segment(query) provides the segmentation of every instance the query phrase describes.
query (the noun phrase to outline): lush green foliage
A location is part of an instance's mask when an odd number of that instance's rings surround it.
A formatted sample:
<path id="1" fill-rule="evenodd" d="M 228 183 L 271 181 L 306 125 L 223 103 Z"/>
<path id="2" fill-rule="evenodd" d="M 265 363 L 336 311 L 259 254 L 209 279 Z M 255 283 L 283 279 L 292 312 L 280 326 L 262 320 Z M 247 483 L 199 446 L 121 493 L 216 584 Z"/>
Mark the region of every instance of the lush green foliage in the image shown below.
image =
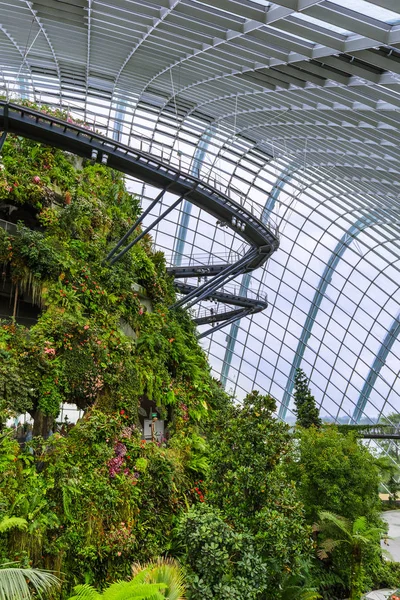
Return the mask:
<path id="1" fill-rule="evenodd" d="M 102 586 L 105 581 L 128 575 L 132 560 L 149 560 L 169 550 L 176 517 L 189 502 L 199 500 L 197 480 L 207 471 L 207 446 L 198 428 L 200 420 L 203 426 L 226 397 L 210 376 L 206 358 L 196 340 L 194 326 L 185 311 L 167 311 L 176 298 L 172 283 L 166 272 L 163 254 L 154 251 L 148 235 L 112 268 L 102 263 L 105 256 L 136 219 L 140 207 L 137 199 L 127 192 L 122 175 L 24 139 L 9 136 L 3 149 L 0 176 L 0 198 L 3 207 L 18 224 L 16 232 L 0 230 L 0 257 L 5 285 L 12 284 L 12 294 L 39 304 L 42 310 L 36 323 L 28 329 L 13 319 L 0 324 L 0 408 L 2 420 L 9 415 L 29 411 L 35 420 L 34 435 L 49 433 L 62 402 L 74 403 L 87 411 L 85 418 L 65 436 L 55 434 L 46 441 L 35 436 L 31 446 L 22 451 L 6 429 L 0 435 L 0 521 L 2 525 L 0 558 L 66 572 L 67 588 L 85 578 Z M 169 415 L 169 447 L 141 441 L 137 406 L 151 400 L 163 418 Z M 138 285 L 145 288 L 148 299 L 146 306 L 136 290 Z"/>
<path id="2" fill-rule="evenodd" d="M 365 589 L 364 572 L 364 563 L 368 550 L 374 553 L 384 533 L 384 527 L 371 527 L 368 523 L 366 517 L 359 517 L 353 521 L 326 511 L 321 511 L 319 515 L 320 520 L 315 526 L 315 530 L 323 534 L 317 553 L 319 558 L 323 560 L 328 559 L 330 554 L 339 551 L 345 555 L 340 557 L 349 563 L 349 580 L 350 600 L 360 600 Z"/>
<path id="3" fill-rule="evenodd" d="M 379 489 L 381 466 L 378 461 L 359 440 L 356 432 L 341 433 L 336 426 L 329 425 L 318 428 L 296 428 L 296 461 L 289 468 L 305 508 L 306 520 L 311 524 L 319 520 L 319 512 L 340 515 L 344 522 L 358 523 L 361 517 L 367 529 L 381 528 L 383 524 L 380 518 L 381 505 L 378 493 Z M 347 598 L 352 584 L 352 570 L 348 552 L 337 550 L 324 560 L 311 561 L 309 570 L 310 574 L 309 583 L 317 586 L 324 599 L 329 600 Z M 383 559 L 378 536 L 363 551 L 363 563 L 362 574 L 358 579 L 358 591 L 372 589 L 382 581 L 392 581 L 393 577 L 387 564 Z M 324 538 L 317 536 L 320 542 Z"/>
<path id="4" fill-rule="evenodd" d="M 297 425 L 306 428 L 313 426 L 320 427 L 322 422 L 319 416 L 319 412 L 316 406 L 315 399 L 311 393 L 309 386 L 308 380 L 303 370 L 299 368 L 296 370 L 295 381 L 295 388 L 294 397 L 295 409 L 294 411 L 297 417 Z"/>
<path id="5" fill-rule="evenodd" d="M 294 486 L 287 477 L 286 465 L 291 461 L 291 439 L 287 426 L 272 416 L 275 405 L 273 398 L 254 392 L 246 397 L 241 407 L 232 407 L 217 420 L 211 442 L 210 467 L 206 483 L 206 501 L 213 509 L 199 509 L 185 517 L 180 531 L 185 548 L 185 559 L 193 572 L 191 592 L 194 598 L 253 598 L 276 597 L 285 572 L 296 571 L 300 557 L 310 551 L 309 532 L 305 526 L 302 507 L 298 501 Z M 252 570 L 253 578 L 248 576 Z"/>
<path id="6" fill-rule="evenodd" d="M 203 504 L 185 514 L 181 521 L 179 531 L 180 541 L 184 550 L 183 559 L 186 565 L 191 600 L 223 600 L 227 598 L 234 600 L 248 599 L 253 600 L 264 598 L 269 584 L 269 573 L 266 564 L 256 549 L 254 537 L 248 532 L 244 533 L 234 530 L 233 526 L 227 523 L 222 512 Z"/>
<path id="7" fill-rule="evenodd" d="M 181 310 L 170 314 L 166 308 L 175 298 L 171 280 L 166 274 L 163 256 L 153 250 L 148 236 L 111 268 L 103 264 L 103 258 L 138 216 L 138 201 L 126 191 L 121 175 L 101 165 L 80 161 L 59 151 L 19 138 L 8 137 L 2 152 L 3 169 L 0 173 L 0 198 L 15 209 L 12 213 L 13 219 L 23 218 L 13 236 L 0 228 L 0 261 L 4 264 L 3 277 L 12 283 L 16 300 L 24 294 L 40 304 L 43 310 L 37 323 L 29 331 L 13 323 L 0 326 L 0 403 L 19 412 L 29 411 L 37 419 L 36 433 L 46 432 L 51 427 L 51 419 L 43 423 L 43 417 L 56 418 L 61 401 L 76 403 L 82 409 L 95 403 L 108 404 L 113 411 L 125 406 L 134 415 L 141 397 L 145 395 L 159 406 L 174 411 L 176 428 L 182 428 L 188 419 L 196 421 L 206 416 L 212 393 L 206 360 L 195 339 L 193 326 L 188 316 Z M 151 314 L 140 301 L 134 284 L 144 285 L 154 310 Z M 123 332 L 128 328 L 131 332 L 130 338 Z"/>
<path id="8" fill-rule="evenodd" d="M 281 573 L 285 567 L 292 568 L 297 556 L 306 550 L 305 539 L 307 535 L 304 524 L 303 508 L 299 502 L 293 484 L 287 476 L 287 465 L 292 462 L 292 442 L 288 426 L 274 418 L 272 414 L 276 407 L 275 401 L 269 396 L 262 396 L 257 392 L 253 392 L 245 398 L 241 407 L 232 407 L 229 416 L 224 418 L 219 424 L 212 439 L 211 466 L 208 487 L 208 500 L 226 514 L 230 522 L 254 535 L 255 545 L 263 557 L 270 562 L 269 573 L 272 579 L 275 573 Z"/>
<path id="9" fill-rule="evenodd" d="M 376 460 L 364 446 L 359 442 L 354 434 L 342 435 L 335 426 L 325 426 L 320 429 L 313 428 L 303 429 L 298 432 L 298 456 L 292 470 L 292 478 L 297 481 L 301 499 L 304 504 L 308 522 L 312 523 L 318 520 L 318 514 L 321 510 L 332 512 L 353 520 L 360 516 L 365 516 L 369 522 L 375 523 L 380 511 L 380 502 L 378 494 L 379 484 L 379 470 Z"/>
<path id="10" fill-rule="evenodd" d="M 102 260 L 138 216 L 140 202 L 127 192 L 121 174 L 23 139 L 9 136 L 3 149 L 0 176 L 0 216 L 19 223 L 15 232 L 0 230 L 0 255 L 3 283 L 10 291 L 12 307 L 23 298 L 40 306 L 39 318 L 28 330 L 15 317 L 0 323 L 0 563 L 17 560 L 21 566 L 54 570 L 62 577 L 64 599 L 78 583 L 77 597 L 90 600 L 133 595 L 133 586 L 141 586 L 136 597 L 180 598 L 181 592 L 152 561 L 168 553 L 182 558 L 190 600 L 278 600 L 312 600 L 318 597 L 317 587 L 325 599 L 344 598 L 351 584 L 347 552 L 333 552 L 322 561 L 312 554 L 325 534 L 310 529 L 321 510 L 334 512 L 355 523 L 363 515 L 369 528 L 379 526 L 379 470 L 374 459 L 352 434 L 342 435 L 333 427 L 322 427 L 304 374 L 297 373 L 296 396 L 298 423 L 295 436 L 274 417 L 275 401 L 254 391 L 237 407 L 211 377 L 205 355 L 197 343 L 191 317 L 183 311 L 168 311 L 176 296 L 161 253 L 155 251 L 148 235 L 111 268 Z M 378 543 L 363 547 L 363 586 L 395 581 L 399 571 L 382 561 Z M 152 401 L 159 414 L 168 420 L 167 440 L 158 443 L 142 441 L 137 407 Z M 22 449 L 4 424 L 9 415 L 27 411 L 34 417 L 34 439 Z M 45 439 L 59 413 L 60 402 L 76 403 L 86 414 L 72 430 Z M 132 581 L 109 586 L 114 581 L 131 576 L 131 562 L 151 561 L 142 571 L 137 566 Z M 144 286 L 148 300 L 139 295 L 137 285 Z"/>

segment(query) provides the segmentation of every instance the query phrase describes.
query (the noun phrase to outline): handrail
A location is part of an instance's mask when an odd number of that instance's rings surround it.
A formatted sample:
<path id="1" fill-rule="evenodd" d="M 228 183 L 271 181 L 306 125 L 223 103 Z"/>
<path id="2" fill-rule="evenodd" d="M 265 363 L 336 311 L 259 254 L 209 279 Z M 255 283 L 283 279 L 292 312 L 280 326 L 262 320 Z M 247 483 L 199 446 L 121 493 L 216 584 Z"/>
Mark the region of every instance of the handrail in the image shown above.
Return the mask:
<path id="1" fill-rule="evenodd" d="M 180 267 L 195 266 L 201 267 L 203 266 L 216 265 L 235 262 L 244 256 L 245 252 L 240 252 L 233 250 L 228 251 L 230 252 L 192 254 L 191 256 L 183 255 L 181 257 Z M 175 253 L 164 253 L 167 265 L 174 266 L 174 258 L 177 254 Z"/>
<path id="2" fill-rule="evenodd" d="M 102 136 L 93 125 L 93 131 L 88 124 L 80 125 L 70 118 L 64 119 L 20 105 L 0 101 L 0 125 L 5 131 L 36 140 L 102 163 L 162 189 L 161 195 L 167 190 L 179 197 L 172 209 L 184 197 L 216 218 L 219 225 L 231 227 L 247 243 L 239 248 L 244 254 L 231 264 L 215 265 L 212 279 L 208 277 L 202 285 L 196 286 L 176 282 L 176 287 L 186 298 L 180 299 L 170 308 L 174 309 L 186 304 L 188 309 L 200 300 L 209 298 L 243 307 L 250 312 L 259 311 L 267 307 L 267 299 L 258 292 L 253 300 L 253 291 L 249 291 L 250 297 L 240 295 L 240 288 L 231 286 L 220 287 L 242 274 L 250 272 L 264 263 L 279 246 L 279 238 L 273 224 L 266 220 L 263 207 L 252 201 L 214 168 L 200 169 L 198 177 L 192 173 L 193 156 L 187 156 L 171 147 L 166 152 L 165 145 L 143 136 L 128 135 L 128 141 L 139 146 L 140 150 L 119 141 L 119 135 L 114 139 Z M 155 226 L 162 216 L 147 228 Z"/>
<path id="3" fill-rule="evenodd" d="M 245 193 L 233 186 L 231 180 L 226 177 L 226 173 L 222 171 L 215 164 L 209 167 L 203 162 L 199 171 L 199 177 L 203 183 L 222 193 L 247 210 L 271 230 L 274 236 L 278 237 L 278 226 L 270 216 L 267 220 L 263 217 L 264 205 L 257 203 L 249 198 Z M 157 141 L 131 129 L 130 134 L 122 134 L 129 139 L 126 145 L 117 141 L 117 145 L 124 145 L 132 151 L 137 150 L 151 159 L 156 158 L 187 175 L 192 176 L 194 156 L 187 154 L 166 144 Z M 84 128 L 91 137 L 104 139 L 104 135 L 100 133 L 99 129 L 105 129 L 111 148 L 116 142 L 121 135 L 120 129 L 116 129 L 109 126 L 104 126 L 95 122 L 78 123 L 68 116 L 66 120 L 54 116 L 43 110 L 37 110 L 18 104 L 10 104 L 4 101 L 0 101 L 0 106 L 8 107 L 10 113 L 15 110 L 24 112 L 28 118 L 32 117 L 43 120 L 51 120 L 52 124 L 79 132 Z M 109 138 L 110 133 L 118 135 L 116 139 Z"/>

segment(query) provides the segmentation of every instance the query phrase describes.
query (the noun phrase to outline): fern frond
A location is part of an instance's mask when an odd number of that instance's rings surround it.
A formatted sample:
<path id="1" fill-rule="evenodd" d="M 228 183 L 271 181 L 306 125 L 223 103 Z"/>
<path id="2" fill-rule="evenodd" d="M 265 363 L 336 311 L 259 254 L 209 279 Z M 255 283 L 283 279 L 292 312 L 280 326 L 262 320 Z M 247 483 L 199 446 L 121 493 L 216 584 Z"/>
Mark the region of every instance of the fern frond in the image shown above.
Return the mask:
<path id="1" fill-rule="evenodd" d="M 3 533 L 9 530 L 14 528 L 22 530 L 27 530 L 27 523 L 26 519 L 18 517 L 4 517 L 0 523 L 0 533 Z"/>
<path id="2" fill-rule="evenodd" d="M 94 587 L 88 584 L 82 584 L 74 587 L 75 595 L 68 600 L 100 600 L 101 595 L 97 591 Z"/>
<path id="3" fill-rule="evenodd" d="M 350 520 L 344 517 L 335 514 L 328 511 L 320 511 L 319 514 L 320 522 L 314 525 L 317 528 L 316 531 L 324 532 L 328 532 L 332 531 L 332 528 L 338 530 L 348 538 L 351 538 L 352 534 L 352 524 Z"/>

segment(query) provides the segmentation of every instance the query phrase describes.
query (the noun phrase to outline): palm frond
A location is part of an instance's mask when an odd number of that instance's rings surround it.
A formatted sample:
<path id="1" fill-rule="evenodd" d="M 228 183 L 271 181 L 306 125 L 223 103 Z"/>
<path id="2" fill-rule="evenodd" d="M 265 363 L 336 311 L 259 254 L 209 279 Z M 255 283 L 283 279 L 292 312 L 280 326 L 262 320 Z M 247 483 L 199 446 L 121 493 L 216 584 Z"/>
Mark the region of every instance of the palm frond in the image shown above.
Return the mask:
<path id="1" fill-rule="evenodd" d="M 102 600 L 129 600 L 130 598 L 134 598 L 138 600 L 165 600 L 165 595 L 163 593 L 167 586 L 164 582 L 144 583 L 140 583 L 134 580 L 128 582 L 120 581 L 109 586 L 102 596 Z"/>
<path id="2" fill-rule="evenodd" d="M 140 583 L 144 582 L 149 583 L 165 583 L 167 588 L 163 591 L 166 600 L 184 600 L 185 596 L 184 578 L 183 571 L 178 562 L 170 558 L 160 558 L 155 562 L 151 562 L 144 565 L 134 564 L 132 568 L 133 581 Z"/>
<path id="3" fill-rule="evenodd" d="M 55 587 L 60 586 L 60 580 L 53 574 L 47 571 L 35 569 L 11 567 L 0 568 L 0 600 L 30 600 L 32 587 L 40 598 L 48 593 Z"/>

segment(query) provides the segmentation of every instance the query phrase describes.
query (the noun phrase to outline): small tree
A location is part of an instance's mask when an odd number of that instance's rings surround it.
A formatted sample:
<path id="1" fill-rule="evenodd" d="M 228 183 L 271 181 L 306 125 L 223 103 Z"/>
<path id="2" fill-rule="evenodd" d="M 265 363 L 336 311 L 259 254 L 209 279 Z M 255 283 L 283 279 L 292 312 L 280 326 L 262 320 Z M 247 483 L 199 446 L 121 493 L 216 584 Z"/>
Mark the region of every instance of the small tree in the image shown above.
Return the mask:
<path id="1" fill-rule="evenodd" d="M 316 405 L 315 399 L 309 388 L 308 380 L 302 369 L 298 368 L 296 371 L 295 380 L 295 386 L 294 401 L 296 407 L 294 411 L 297 417 L 297 424 L 305 428 L 313 426 L 318 428 L 323 424 L 319 416 L 319 411 Z"/>
<path id="2" fill-rule="evenodd" d="M 207 490 L 206 501 L 211 505 L 220 509 L 227 523 L 234 525 L 236 530 L 249 533 L 253 537 L 255 550 L 267 565 L 269 579 L 266 597 L 276 598 L 281 580 L 287 569 L 296 571 L 299 556 L 308 552 L 310 543 L 308 528 L 305 526 L 303 510 L 294 483 L 287 473 L 288 467 L 293 461 L 292 455 L 293 441 L 288 425 L 273 416 L 277 402 L 270 396 L 253 391 L 245 397 L 241 406 L 234 406 L 228 416 L 223 415 L 223 420 L 216 428 L 210 443 L 210 469 L 206 483 Z"/>

